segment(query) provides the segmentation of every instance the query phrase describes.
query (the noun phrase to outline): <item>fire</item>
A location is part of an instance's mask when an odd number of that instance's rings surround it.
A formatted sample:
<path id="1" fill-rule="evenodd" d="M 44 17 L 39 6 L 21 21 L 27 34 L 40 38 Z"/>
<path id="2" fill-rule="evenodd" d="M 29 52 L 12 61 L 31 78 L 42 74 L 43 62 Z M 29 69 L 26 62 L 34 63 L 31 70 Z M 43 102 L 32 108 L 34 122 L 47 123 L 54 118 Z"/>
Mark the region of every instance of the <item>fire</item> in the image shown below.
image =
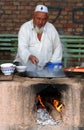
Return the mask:
<path id="1" fill-rule="evenodd" d="M 58 112 L 62 112 L 63 103 L 62 105 L 62 103 L 60 104 L 58 100 L 54 99 L 53 102 L 54 107 L 55 107 Z M 42 107 L 45 108 L 45 106 L 42 101 L 42 99 L 40 95 L 38 95 L 38 99 Z"/>
<path id="2" fill-rule="evenodd" d="M 44 103 L 43 105 L 41 97 L 42 96 L 38 95 L 38 99 L 43 108 L 45 108 Z"/>
<path id="3" fill-rule="evenodd" d="M 61 110 L 63 106 L 63 104 L 60 104 L 59 106 L 59 101 L 58 100 L 54 100 L 53 102 L 54 106 L 58 112 L 61 112 Z"/>

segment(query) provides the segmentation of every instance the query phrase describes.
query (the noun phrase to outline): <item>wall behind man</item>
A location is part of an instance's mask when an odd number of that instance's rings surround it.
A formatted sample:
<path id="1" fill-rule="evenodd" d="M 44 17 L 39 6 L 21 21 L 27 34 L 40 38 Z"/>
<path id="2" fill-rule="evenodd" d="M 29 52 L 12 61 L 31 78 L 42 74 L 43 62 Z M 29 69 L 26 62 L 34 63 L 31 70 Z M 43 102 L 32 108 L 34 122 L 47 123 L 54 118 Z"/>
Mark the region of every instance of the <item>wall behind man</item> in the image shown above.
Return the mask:
<path id="1" fill-rule="evenodd" d="M 32 14 L 36 5 L 38 4 L 42 4 L 43 3 L 49 7 L 49 21 L 53 23 L 61 35 L 62 34 L 79 35 L 84 35 L 84 1 L 82 0 L 39 0 L 19 0 L 0 0 L 0 33 L 10 33 L 17 34 L 21 25 L 25 22 L 31 19 L 32 18 Z"/>

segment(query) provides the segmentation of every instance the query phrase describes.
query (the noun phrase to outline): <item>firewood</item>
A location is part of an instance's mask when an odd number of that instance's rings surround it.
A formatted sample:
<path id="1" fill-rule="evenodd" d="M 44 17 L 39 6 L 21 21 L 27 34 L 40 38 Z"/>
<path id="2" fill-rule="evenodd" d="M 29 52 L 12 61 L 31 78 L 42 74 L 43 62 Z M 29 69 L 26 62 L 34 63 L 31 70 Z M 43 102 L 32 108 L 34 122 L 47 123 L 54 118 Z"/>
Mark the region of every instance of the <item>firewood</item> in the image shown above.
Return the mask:
<path id="1" fill-rule="evenodd" d="M 62 118 L 61 113 L 57 111 L 55 107 L 50 103 L 45 101 L 44 103 L 45 103 L 46 108 L 48 108 L 50 116 L 56 121 L 57 120 L 62 120 Z"/>

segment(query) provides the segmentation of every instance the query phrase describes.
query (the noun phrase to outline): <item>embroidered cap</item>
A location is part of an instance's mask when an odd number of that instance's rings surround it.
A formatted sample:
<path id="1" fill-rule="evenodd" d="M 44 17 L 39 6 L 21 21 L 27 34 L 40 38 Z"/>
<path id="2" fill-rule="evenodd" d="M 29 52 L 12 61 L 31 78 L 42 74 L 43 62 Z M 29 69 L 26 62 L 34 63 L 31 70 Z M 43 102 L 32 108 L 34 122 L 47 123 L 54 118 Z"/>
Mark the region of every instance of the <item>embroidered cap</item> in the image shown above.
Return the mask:
<path id="1" fill-rule="evenodd" d="M 40 11 L 38 12 L 43 12 L 48 13 L 48 8 L 44 5 L 37 5 L 35 9 L 35 12 Z"/>

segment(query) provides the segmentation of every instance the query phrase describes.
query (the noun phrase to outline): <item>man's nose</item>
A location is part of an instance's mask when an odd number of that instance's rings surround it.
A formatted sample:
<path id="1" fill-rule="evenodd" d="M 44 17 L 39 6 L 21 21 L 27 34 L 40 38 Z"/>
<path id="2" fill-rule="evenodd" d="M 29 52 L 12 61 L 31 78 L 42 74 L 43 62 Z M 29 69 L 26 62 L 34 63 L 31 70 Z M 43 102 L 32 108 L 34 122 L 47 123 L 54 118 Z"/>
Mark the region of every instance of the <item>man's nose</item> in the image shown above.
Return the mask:
<path id="1" fill-rule="evenodd" d="M 41 20 L 39 20 L 39 23 L 42 24 L 44 22 Z"/>

